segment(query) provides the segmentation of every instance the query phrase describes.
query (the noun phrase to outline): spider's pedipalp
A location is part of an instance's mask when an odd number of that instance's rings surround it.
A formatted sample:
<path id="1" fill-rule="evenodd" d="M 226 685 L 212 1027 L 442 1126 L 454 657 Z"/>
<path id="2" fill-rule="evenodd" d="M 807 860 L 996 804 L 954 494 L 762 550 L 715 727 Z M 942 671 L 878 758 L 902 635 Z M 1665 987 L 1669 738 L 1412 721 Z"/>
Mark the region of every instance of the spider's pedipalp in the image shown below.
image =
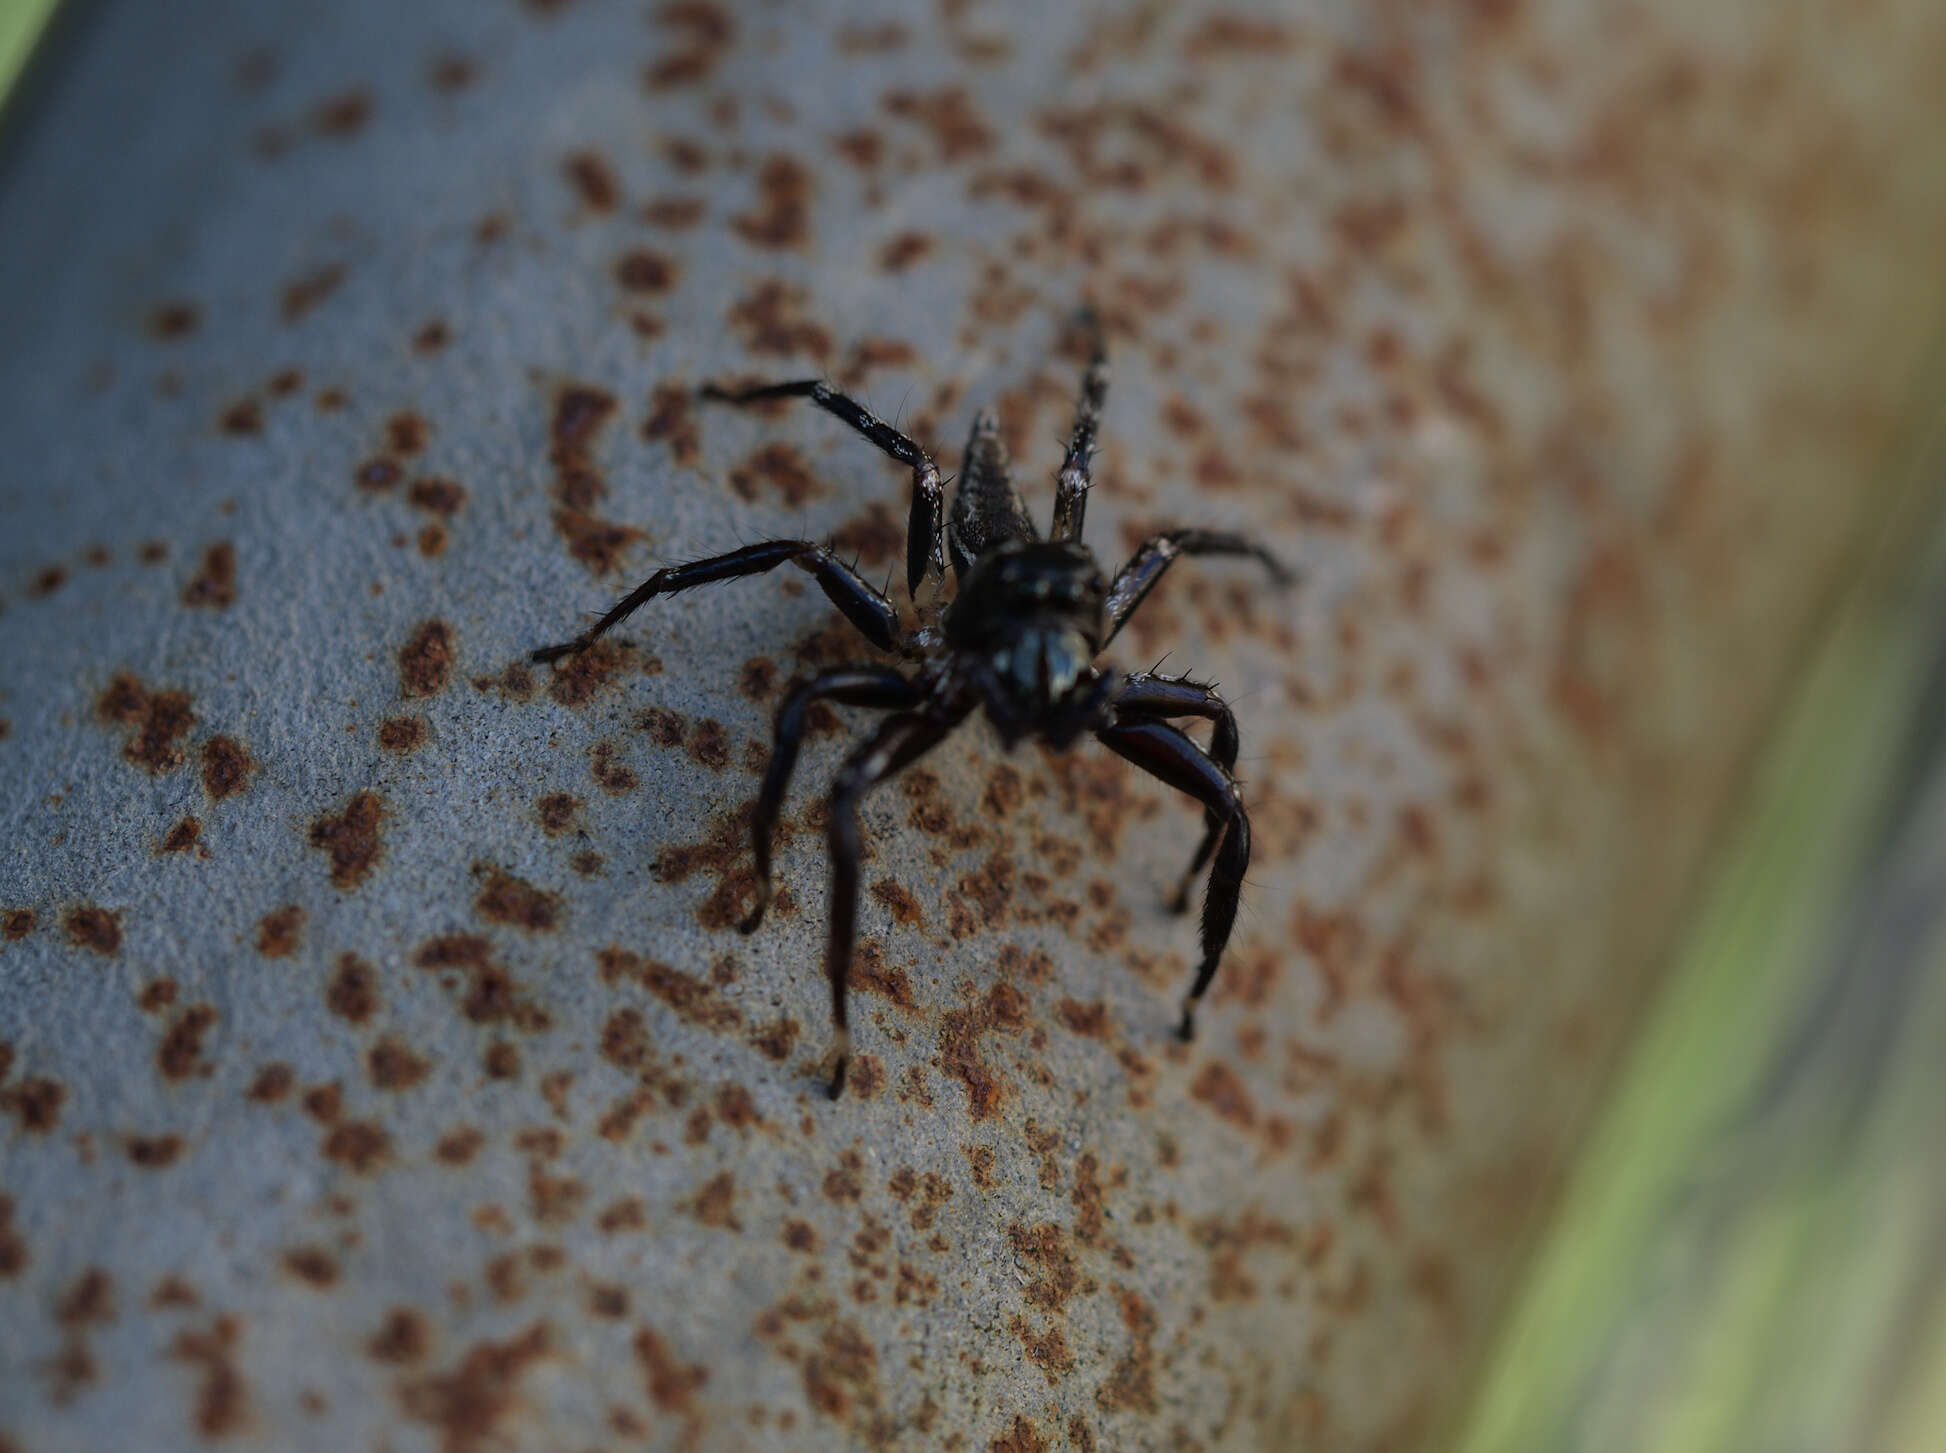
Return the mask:
<path id="1" fill-rule="evenodd" d="M 1295 576 L 1275 555 L 1254 540 L 1232 533 L 1190 528 L 1157 533 L 1142 544 L 1110 584 L 1107 602 L 1107 632 L 1102 645 L 1111 641 L 1174 561 L 1183 556 L 1219 555 L 1248 556 L 1257 559 L 1270 574 L 1274 585 L 1285 587 L 1294 582 Z"/>

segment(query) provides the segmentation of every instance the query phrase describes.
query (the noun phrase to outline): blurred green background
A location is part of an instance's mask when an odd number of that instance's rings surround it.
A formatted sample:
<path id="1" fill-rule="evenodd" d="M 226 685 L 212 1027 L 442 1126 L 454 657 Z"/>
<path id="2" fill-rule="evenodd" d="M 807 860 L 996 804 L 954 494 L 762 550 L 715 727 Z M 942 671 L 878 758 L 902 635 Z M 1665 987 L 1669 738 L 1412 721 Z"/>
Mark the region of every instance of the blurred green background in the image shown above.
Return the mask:
<path id="1" fill-rule="evenodd" d="M 1939 506 L 1946 465 L 1940 429 L 1922 425 L 1881 495 L 1892 507 L 1808 660 L 1697 901 L 1698 912 L 1581 1157 L 1491 1358 L 1460 1447 L 1467 1453 L 1713 1453 L 1946 1450 L 1946 960 L 1946 527 Z M 0 0 L 0 97 L 9 97 L 56 0 Z M 1946 367 L 1935 367 L 1933 396 L 1946 395 Z"/>

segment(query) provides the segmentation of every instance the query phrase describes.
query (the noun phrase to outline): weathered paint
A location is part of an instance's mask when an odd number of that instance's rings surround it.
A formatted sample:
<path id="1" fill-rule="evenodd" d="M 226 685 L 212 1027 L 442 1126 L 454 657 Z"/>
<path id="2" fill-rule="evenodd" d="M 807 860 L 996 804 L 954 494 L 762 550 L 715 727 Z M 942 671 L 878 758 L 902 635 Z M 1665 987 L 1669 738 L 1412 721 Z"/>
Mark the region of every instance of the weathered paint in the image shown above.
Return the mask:
<path id="1" fill-rule="evenodd" d="M 202 0 L 96 6 L 3 155 L 0 306 L 0 1241 L 0 1447 L 576 1447 L 1436 1447 L 1784 665 L 1872 503 L 1866 482 L 1938 308 L 1946 16 L 1930 3 L 1375 6 L 893 7 L 351 2 L 322 13 Z M 657 604 L 614 643 L 550 673 L 521 659 L 653 565 L 777 532 L 830 531 L 880 573 L 899 559 L 903 480 L 824 419 L 693 407 L 700 380 L 826 371 L 948 456 L 974 407 L 996 405 L 1044 512 L 1075 372 L 1060 324 L 1084 295 L 1108 320 L 1114 368 L 1090 538 L 1111 559 L 1160 521 L 1250 528 L 1306 572 L 1289 598 L 1214 563 L 1174 575 L 1119 646 L 1127 666 L 1169 651 L 1240 699 L 1258 851 L 1237 941 L 1191 1048 L 1167 1037 L 1195 934 L 1158 905 L 1198 833 L 1197 814 L 1100 752 L 1008 757 L 971 731 L 873 801 L 852 1094 L 824 1103 L 820 782 L 840 751 L 837 716 L 808 749 L 764 932 L 735 934 L 749 872 L 742 825 L 780 690 L 810 664 L 868 657 L 815 594 L 772 579 Z"/>

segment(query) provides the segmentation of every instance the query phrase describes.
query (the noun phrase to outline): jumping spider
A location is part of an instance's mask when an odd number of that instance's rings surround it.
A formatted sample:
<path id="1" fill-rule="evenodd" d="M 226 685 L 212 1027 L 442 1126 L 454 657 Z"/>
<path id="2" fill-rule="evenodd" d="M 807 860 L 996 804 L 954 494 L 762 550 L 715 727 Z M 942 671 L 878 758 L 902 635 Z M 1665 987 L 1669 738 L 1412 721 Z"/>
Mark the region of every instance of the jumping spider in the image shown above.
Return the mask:
<path id="1" fill-rule="evenodd" d="M 1231 933 L 1250 852 L 1250 824 L 1232 776 L 1240 748 L 1234 715 L 1210 685 L 1145 672 L 1124 675 L 1092 664 L 1176 558 L 1183 555 L 1253 556 L 1283 586 L 1291 575 L 1266 549 L 1241 535 L 1185 528 L 1154 535 L 1108 583 L 1081 536 L 1107 368 L 1100 324 L 1083 313 L 1092 352 L 1057 485 L 1050 538 L 1041 540 L 1016 490 L 995 414 L 983 409 L 974 421 L 948 519 L 938 467 L 917 443 L 819 379 L 796 380 L 735 389 L 705 385 L 701 397 L 733 404 L 806 397 L 913 471 L 906 579 L 920 624 L 904 633 L 894 604 L 824 545 L 801 539 L 772 540 L 658 570 L 574 640 L 533 651 L 534 661 L 549 663 L 586 647 L 652 598 L 793 563 L 809 573 L 846 618 L 880 650 L 895 651 L 915 669 L 910 677 L 886 666 L 863 664 L 832 669 L 794 687 L 776 715 L 774 748 L 752 818 L 756 903 L 739 927 L 747 934 L 759 925 L 771 895 L 771 840 L 813 702 L 824 700 L 893 712 L 846 760 L 831 790 L 828 837 L 833 873 L 826 961 L 836 1032 L 836 1066 L 827 1090 L 833 1100 L 843 1091 L 850 1053 L 846 985 L 855 939 L 860 854 L 859 801 L 866 791 L 911 765 L 981 707 L 1009 749 L 1030 736 L 1064 749 L 1083 733 L 1205 806 L 1205 835 L 1171 902 L 1184 912 L 1193 878 L 1213 858 L 1201 925 L 1202 960 L 1182 1007 L 1178 1036 L 1192 1038 L 1194 1010 L 1212 979 Z M 951 602 L 919 604 L 918 590 L 931 568 L 944 575 L 948 552 L 959 588 Z M 1194 716 L 1213 723 L 1207 751 L 1170 720 Z"/>

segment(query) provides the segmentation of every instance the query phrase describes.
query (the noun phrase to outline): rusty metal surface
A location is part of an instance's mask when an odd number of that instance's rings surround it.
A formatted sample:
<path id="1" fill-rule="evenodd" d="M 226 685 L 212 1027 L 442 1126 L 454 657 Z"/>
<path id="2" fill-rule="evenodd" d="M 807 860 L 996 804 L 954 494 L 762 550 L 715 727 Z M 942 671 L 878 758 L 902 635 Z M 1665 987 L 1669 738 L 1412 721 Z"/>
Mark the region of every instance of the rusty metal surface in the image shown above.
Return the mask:
<path id="1" fill-rule="evenodd" d="M 350 3 L 325 11 L 101 4 L 0 180 L 0 1240 L 0 1448 L 278 1448 L 1393 1447 L 1436 1445 L 1773 687 L 1862 515 L 1903 384 L 1938 315 L 1944 17 L 1927 5 L 1579 5 L 1148 7 Z M 1104 312 L 1115 366 L 1090 537 L 1112 559 L 1159 521 L 1251 528 L 1306 572 L 1289 598 L 1221 565 L 1178 567 L 1116 652 L 1214 675 L 1240 700 L 1258 849 L 1237 940 L 1192 1048 L 1167 1037 L 1195 939 L 1159 902 L 1197 835 L 1197 814 L 1098 751 L 1008 757 L 974 731 L 872 802 L 852 1097 L 821 1100 L 823 867 L 817 801 L 843 734 L 807 750 L 771 923 L 735 934 L 748 863 L 740 829 L 781 685 L 812 662 L 864 657 L 817 594 L 765 579 L 656 604 L 613 651 L 552 674 L 520 662 L 652 565 L 776 533 L 835 531 L 877 573 L 894 568 L 904 481 L 826 419 L 692 409 L 704 378 L 827 371 L 952 458 L 974 407 L 998 404 L 1024 466 L 1050 480 L 1076 374 L 1060 324 L 1083 296 Z"/>

